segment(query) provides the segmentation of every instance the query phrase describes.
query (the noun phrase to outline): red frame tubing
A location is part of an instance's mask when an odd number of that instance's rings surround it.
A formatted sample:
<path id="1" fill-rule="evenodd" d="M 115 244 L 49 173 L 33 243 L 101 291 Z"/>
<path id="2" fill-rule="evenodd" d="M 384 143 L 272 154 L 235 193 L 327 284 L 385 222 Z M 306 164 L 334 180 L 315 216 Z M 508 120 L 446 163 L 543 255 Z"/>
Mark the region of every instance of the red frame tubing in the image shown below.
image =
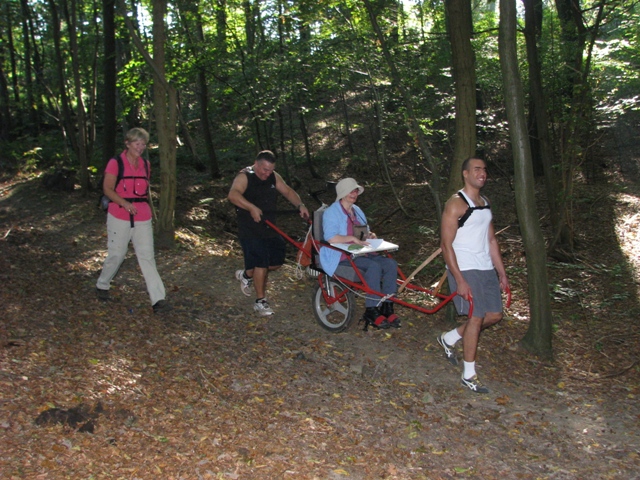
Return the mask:
<path id="1" fill-rule="evenodd" d="M 397 304 L 423 313 L 430 314 L 436 313 L 452 300 L 458 294 L 455 292 L 449 295 L 445 295 L 440 293 L 435 293 L 432 289 L 428 289 L 409 283 L 405 286 L 405 290 L 410 290 L 427 294 L 435 298 L 440 299 L 440 303 L 431 309 L 407 302 L 397 297 L 392 297 L 388 299 Z M 355 282 L 348 280 L 343 277 L 335 276 L 340 282 L 354 290 L 362 291 L 366 294 L 375 295 L 381 297 L 386 295 L 369 287 L 365 281 L 360 271 L 355 265 L 353 261 L 353 257 L 349 256 L 349 262 L 359 278 L 360 282 Z M 268 220 L 263 221 L 299 250 L 306 254 L 302 248 L 303 242 L 297 242 Z M 323 273 L 318 276 L 318 282 L 322 289 L 324 301 L 329 305 L 341 300 L 346 295 L 347 290 L 337 297 L 329 297 L 322 284 Z M 343 252 L 343 251 L 325 242 L 321 242 L 312 237 L 313 246 L 315 250 L 319 252 L 320 246 L 326 247 Z M 398 266 L 398 284 L 402 284 L 407 278 Z M 468 317 L 471 317 L 473 312 L 473 299 L 469 300 L 470 305 Z M 511 294 L 509 289 L 508 306 L 511 301 Z"/>

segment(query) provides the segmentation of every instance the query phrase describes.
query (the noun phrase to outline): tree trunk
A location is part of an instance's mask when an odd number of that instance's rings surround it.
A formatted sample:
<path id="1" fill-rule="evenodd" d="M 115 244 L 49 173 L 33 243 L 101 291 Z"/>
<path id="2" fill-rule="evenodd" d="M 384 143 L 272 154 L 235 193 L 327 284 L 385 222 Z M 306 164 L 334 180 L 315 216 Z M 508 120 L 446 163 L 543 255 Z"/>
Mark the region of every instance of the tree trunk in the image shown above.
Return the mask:
<path id="1" fill-rule="evenodd" d="M 62 117 L 60 124 L 61 132 L 64 139 L 70 142 L 73 150 L 77 152 L 77 140 L 74 134 L 75 128 L 72 118 L 70 103 L 67 93 L 66 80 L 64 72 L 64 66 L 65 66 L 61 49 L 61 37 L 59 16 L 56 4 L 54 0 L 49 0 L 50 11 L 52 20 L 52 35 L 56 60 L 56 72 Z"/>
<path id="2" fill-rule="evenodd" d="M 433 158 L 427 141 L 418 122 L 414 107 L 413 102 L 408 90 L 404 86 L 400 73 L 397 69 L 391 53 L 387 46 L 384 36 L 380 28 L 373 10 L 370 0 L 364 0 L 365 6 L 368 12 L 372 27 L 375 33 L 387 64 L 390 70 L 392 80 L 394 84 L 401 96 L 407 113 L 408 123 L 408 127 L 432 175 L 429 185 L 429 190 L 434 201 L 436 218 L 439 224 L 442 214 L 442 203 L 440 197 L 441 192 L 440 169 Z"/>
<path id="3" fill-rule="evenodd" d="M 279 165 L 282 165 L 282 172 L 283 177 L 288 184 L 291 184 L 291 178 L 287 159 L 285 139 L 285 129 L 283 113 L 281 108 L 278 108 L 277 113 L 279 128 L 280 150 L 282 153 L 282 159 L 279 159 Z"/>
<path id="4" fill-rule="evenodd" d="M 311 149 L 310 144 L 304 113 L 303 107 L 299 107 L 299 114 L 300 128 L 303 138 L 305 149 L 305 156 L 311 177 L 317 179 L 321 178 L 314 169 L 311 154 Z"/>
<path id="5" fill-rule="evenodd" d="M 160 174 L 161 178 L 160 207 L 156 227 L 156 243 L 161 247 L 173 247 L 175 231 L 173 222 L 175 210 L 177 185 L 176 172 L 176 126 L 178 113 L 177 106 L 177 96 L 175 90 L 166 80 L 164 63 L 165 59 L 164 52 L 165 32 L 164 19 L 167 5 L 165 0 L 154 0 L 153 7 L 153 39 L 154 59 L 149 55 L 141 41 L 132 22 L 126 15 L 126 7 L 123 0 L 119 0 L 120 7 L 125 13 L 123 18 L 136 47 L 152 71 L 154 79 L 154 110 L 158 132 L 158 139 L 160 158 Z"/>
<path id="6" fill-rule="evenodd" d="M 554 163 L 554 155 L 549 130 L 549 122 L 545 97 L 542 84 L 541 69 L 538 52 L 538 40 L 541 29 L 541 17 L 539 4 L 542 0 L 523 0 L 525 11 L 525 27 L 524 32 L 527 49 L 527 56 L 529 67 L 529 81 L 531 96 L 532 111 L 534 118 L 540 154 L 540 159 L 542 164 L 551 224 L 553 232 L 558 232 L 568 228 L 560 211 L 558 200 L 559 193 L 561 186 L 557 172 L 553 167 Z M 565 232 L 563 236 L 567 236 L 569 232 Z"/>
<path id="7" fill-rule="evenodd" d="M 4 65 L 4 53 L 0 46 L 0 140 L 7 141 L 10 139 L 10 135 L 12 123 L 9 106 L 10 102 L 7 80 L 2 66 Z"/>
<path id="8" fill-rule="evenodd" d="M 220 178 L 220 171 L 215 151 L 209 118 L 209 96 L 206 72 L 207 62 L 203 59 L 196 63 L 196 92 L 200 113 L 200 129 L 207 152 L 212 179 Z M 181 10 L 185 13 L 181 14 L 183 26 L 192 53 L 195 59 L 206 49 L 205 37 L 199 1 L 193 2 L 189 0 L 180 2 Z M 186 141 L 191 142 L 188 127 L 185 122 L 181 122 L 181 128 Z M 206 168 L 199 158 L 198 154 L 194 151 L 196 159 L 196 168 L 200 170 Z M 191 34 L 192 29 L 195 33 L 195 39 Z"/>
<path id="9" fill-rule="evenodd" d="M 351 126 L 347 100 L 345 94 L 345 90 L 342 85 L 342 81 L 339 88 L 340 96 L 340 104 L 341 102 L 343 112 L 345 129 L 345 134 L 347 138 L 347 144 L 351 155 L 354 155 L 354 150 L 351 131 Z"/>
<path id="10" fill-rule="evenodd" d="M 11 3 L 5 1 L 6 15 L 7 50 L 8 48 L 11 67 L 11 76 L 13 92 L 14 105 L 19 106 L 20 102 L 20 84 L 18 81 L 17 66 L 16 51 L 13 39 L 13 19 L 11 14 L 12 10 Z"/>
<path id="11" fill-rule="evenodd" d="M 227 53 L 227 21 L 226 0 L 217 0 L 215 9 L 216 21 L 216 60 L 218 72 L 218 77 L 219 77 L 226 81 L 227 77 L 226 71 Z"/>
<path id="12" fill-rule="evenodd" d="M 78 178 L 82 189 L 85 194 L 90 189 L 88 171 L 87 142 L 87 136 L 86 113 L 83 98 L 82 79 L 80 73 L 80 65 L 77 38 L 76 24 L 77 18 L 76 0 L 71 0 L 71 12 L 65 7 L 65 14 L 68 26 L 74 82 L 74 88 L 76 97 L 77 135 L 77 148 L 76 153 L 78 160 L 80 169 Z"/>
<path id="13" fill-rule="evenodd" d="M 22 15 L 23 44 L 24 52 L 23 56 L 24 68 L 24 78 L 27 100 L 28 121 L 32 129 L 34 129 L 33 133 L 38 134 L 40 129 L 38 114 L 35 104 L 35 95 L 32 69 L 31 48 L 31 44 L 29 32 L 29 22 L 30 14 L 29 5 L 27 0 L 20 0 Z"/>
<path id="14" fill-rule="evenodd" d="M 117 88 L 116 51 L 115 28 L 115 0 L 103 0 L 103 20 L 104 36 L 103 41 L 104 49 L 103 72 L 103 135 L 103 159 L 106 167 L 106 163 L 116 152 L 116 143 L 117 123 L 116 110 Z"/>
<path id="15" fill-rule="evenodd" d="M 156 243 L 161 247 L 169 247 L 173 245 L 175 236 L 174 219 L 177 186 L 176 173 L 176 138 L 177 104 L 176 91 L 166 82 L 165 69 L 165 42 L 166 38 L 164 20 L 166 15 L 167 5 L 167 0 L 153 0 L 153 62 L 157 73 L 154 77 L 154 110 L 156 119 L 160 160 L 160 205 L 158 219 L 156 226 Z"/>
<path id="16" fill-rule="evenodd" d="M 455 109 L 455 135 L 454 150 L 447 191 L 447 198 L 462 187 L 461 167 L 464 160 L 476 154 L 476 92 L 475 57 L 471 42 L 473 30 L 470 0 L 445 0 L 448 28 L 448 34 L 451 42 L 453 74 L 456 98 Z"/>
<path id="17" fill-rule="evenodd" d="M 211 177 L 213 179 L 217 179 L 221 177 L 219 165 L 215 149 L 211 126 L 209 118 L 209 95 L 206 71 L 205 65 L 198 65 L 197 79 L 200 113 L 200 124 L 204 142 L 208 157 Z M 205 41 L 204 33 L 201 15 L 197 11 L 196 24 L 196 33 L 198 42 L 203 45 Z M 221 8 L 224 8 L 224 1 Z"/>
<path id="18" fill-rule="evenodd" d="M 529 328 L 521 342 L 524 347 L 541 357 L 548 358 L 552 357 L 552 317 L 546 265 L 546 254 L 545 245 L 536 210 L 533 173 L 524 108 L 524 96 L 520 78 L 516 48 L 516 9 L 515 0 L 500 0 L 499 50 L 509 131 L 514 157 L 514 175 L 516 207 L 525 250 L 529 293 L 530 319 Z"/>

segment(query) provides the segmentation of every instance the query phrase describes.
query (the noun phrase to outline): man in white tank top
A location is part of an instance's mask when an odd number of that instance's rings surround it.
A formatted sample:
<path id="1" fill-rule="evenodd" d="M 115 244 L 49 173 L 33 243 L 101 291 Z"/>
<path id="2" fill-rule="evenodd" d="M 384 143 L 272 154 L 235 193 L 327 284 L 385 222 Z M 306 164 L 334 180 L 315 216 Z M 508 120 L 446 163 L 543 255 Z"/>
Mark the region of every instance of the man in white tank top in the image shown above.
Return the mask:
<path id="1" fill-rule="evenodd" d="M 459 364 L 452 347 L 462 338 L 464 367 L 460 383 L 477 393 L 489 393 L 489 389 L 478 380 L 475 368 L 478 340 L 482 330 L 499 322 L 502 318 L 502 303 L 500 291 L 508 288 L 509 284 L 494 230 L 489 201 L 479 193 L 487 179 L 487 171 L 485 161 L 477 158 L 469 158 L 463 163 L 462 171 L 465 187 L 448 200 L 443 213 L 441 228 L 441 246 L 447 267 L 450 289 L 458 294 L 453 300 L 459 315 L 469 314 L 469 298 L 473 300 L 472 316 L 457 328 L 438 336 L 437 341 L 443 348 L 447 359 L 454 365 Z"/>

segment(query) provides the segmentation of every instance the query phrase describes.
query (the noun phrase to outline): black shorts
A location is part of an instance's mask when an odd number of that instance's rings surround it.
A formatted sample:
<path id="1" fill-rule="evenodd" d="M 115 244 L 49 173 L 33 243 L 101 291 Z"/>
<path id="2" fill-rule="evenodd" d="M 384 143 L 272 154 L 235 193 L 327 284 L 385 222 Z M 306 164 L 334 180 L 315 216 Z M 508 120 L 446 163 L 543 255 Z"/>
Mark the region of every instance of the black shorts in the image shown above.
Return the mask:
<path id="1" fill-rule="evenodd" d="M 502 299 L 500 286 L 498 277 L 495 270 L 467 270 L 461 272 L 464 278 L 470 287 L 473 301 L 472 317 L 484 318 L 487 313 L 502 313 Z M 453 301 L 459 315 L 468 315 L 469 309 L 469 303 L 460 296 L 454 296 Z M 450 291 L 453 293 L 457 290 L 457 284 L 451 273 L 447 270 Z"/>
<path id="2" fill-rule="evenodd" d="M 240 239 L 240 243 L 244 254 L 245 270 L 250 270 L 254 268 L 266 268 L 283 265 L 285 259 L 286 249 L 286 244 L 284 240 L 281 236 L 266 238 L 248 238 Z"/>

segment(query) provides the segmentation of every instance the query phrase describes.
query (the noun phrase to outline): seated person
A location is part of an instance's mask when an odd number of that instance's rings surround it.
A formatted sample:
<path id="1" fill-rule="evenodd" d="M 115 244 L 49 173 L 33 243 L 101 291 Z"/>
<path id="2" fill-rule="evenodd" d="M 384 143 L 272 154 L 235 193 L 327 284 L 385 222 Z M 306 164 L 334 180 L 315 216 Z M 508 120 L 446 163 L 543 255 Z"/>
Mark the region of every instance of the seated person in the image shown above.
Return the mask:
<path id="1" fill-rule="evenodd" d="M 376 238 L 374 233 L 368 231 L 366 218 L 362 210 L 355 204 L 359 196 L 365 190 L 352 178 L 346 178 L 339 181 L 336 186 L 337 197 L 335 202 L 324 210 L 322 222 L 324 239 L 330 243 L 351 243 L 361 245 L 370 245 L 366 240 Z M 395 294 L 397 290 L 397 262 L 391 258 L 383 255 L 372 253 L 356 257 L 354 263 L 362 273 L 364 279 L 371 289 L 387 294 Z M 384 329 L 391 327 L 400 328 L 401 324 L 400 320 L 393 310 L 393 302 L 385 301 L 379 306 L 381 297 L 367 294 L 365 301 L 366 310 L 364 315 L 365 327 L 369 325 Z M 339 265 L 350 266 L 348 254 L 339 250 L 323 247 L 320 251 L 320 262 L 324 271 L 329 275 L 333 275 Z M 360 239 L 353 233 L 362 230 L 362 226 L 366 232 Z"/>

